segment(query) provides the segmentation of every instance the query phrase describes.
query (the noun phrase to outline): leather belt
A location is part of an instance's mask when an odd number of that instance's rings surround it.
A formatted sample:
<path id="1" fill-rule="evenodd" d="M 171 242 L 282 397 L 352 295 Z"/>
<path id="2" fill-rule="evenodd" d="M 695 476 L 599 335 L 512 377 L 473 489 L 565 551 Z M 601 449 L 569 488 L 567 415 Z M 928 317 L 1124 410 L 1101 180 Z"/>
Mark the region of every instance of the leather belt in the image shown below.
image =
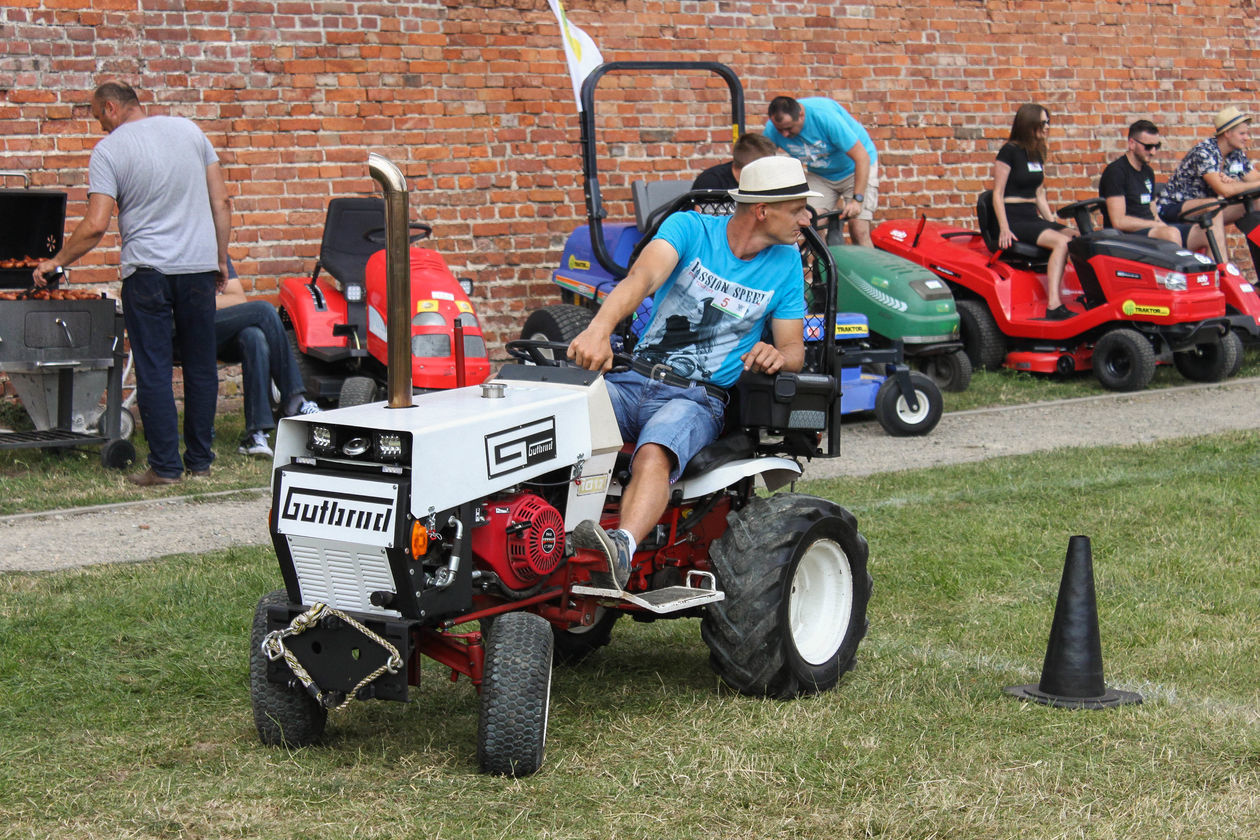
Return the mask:
<path id="1" fill-rule="evenodd" d="M 729 394 L 727 390 L 710 383 L 689 379 L 678 374 L 667 364 L 652 364 L 635 358 L 631 364 L 631 370 L 652 380 L 680 388 L 703 387 L 709 395 L 721 400 L 725 403 L 729 401 Z"/>

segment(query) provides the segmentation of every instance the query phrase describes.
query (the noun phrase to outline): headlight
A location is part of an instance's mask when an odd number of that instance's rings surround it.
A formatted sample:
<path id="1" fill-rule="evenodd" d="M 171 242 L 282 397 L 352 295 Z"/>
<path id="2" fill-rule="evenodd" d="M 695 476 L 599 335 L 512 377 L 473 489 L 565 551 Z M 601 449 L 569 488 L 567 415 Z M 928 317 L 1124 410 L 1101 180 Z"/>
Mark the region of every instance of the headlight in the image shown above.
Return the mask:
<path id="1" fill-rule="evenodd" d="M 1157 270 L 1154 272 L 1156 284 L 1168 290 L 1177 291 L 1182 291 L 1187 289 L 1187 278 L 1183 273 L 1177 272 L 1164 272 Z"/>
<path id="2" fill-rule="evenodd" d="M 439 312 L 420 312 L 412 318 L 412 326 L 431 327 L 442 327 L 446 325 L 446 318 Z"/>
<path id="3" fill-rule="evenodd" d="M 409 436 L 399 432 L 382 432 L 377 435 L 376 447 L 379 460 L 392 463 L 400 463 L 407 459 L 409 447 Z"/>
<path id="4" fill-rule="evenodd" d="M 364 292 L 363 286 L 354 283 L 345 285 L 345 297 L 348 302 L 358 302 L 363 300 Z"/>
<path id="5" fill-rule="evenodd" d="M 329 453 L 335 451 L 336 442 L 333 427 L 313 423 L 309 428 L 308 439 L 308 447 L 312 452 L 323 453 Z"/>

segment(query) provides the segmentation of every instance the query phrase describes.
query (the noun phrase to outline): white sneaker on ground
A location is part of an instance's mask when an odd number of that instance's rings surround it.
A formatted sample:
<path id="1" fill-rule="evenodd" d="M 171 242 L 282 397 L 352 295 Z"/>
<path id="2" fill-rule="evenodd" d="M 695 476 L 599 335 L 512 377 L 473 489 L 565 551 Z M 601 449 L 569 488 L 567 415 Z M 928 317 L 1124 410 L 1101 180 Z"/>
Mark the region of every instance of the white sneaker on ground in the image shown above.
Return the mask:
<path id="1" fill-rule="evenodd" d="M 238 454 L 269 458 L 274 457 L 274 453 L 268 442 L 268 437 L 266 432 L 260 430 L 251 433 L 243 440 L 238 448 Z"/>

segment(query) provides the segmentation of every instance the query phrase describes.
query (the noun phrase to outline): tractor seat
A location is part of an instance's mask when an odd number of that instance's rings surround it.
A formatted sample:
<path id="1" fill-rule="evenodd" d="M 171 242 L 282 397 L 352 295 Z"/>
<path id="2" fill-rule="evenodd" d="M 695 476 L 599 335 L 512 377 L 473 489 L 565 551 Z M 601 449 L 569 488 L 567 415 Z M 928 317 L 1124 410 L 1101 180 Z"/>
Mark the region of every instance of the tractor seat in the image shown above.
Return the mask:
<path id="1" fill-rule="evenodd" d="M 691 191 L 691 181 L 672 180 L 651 182 L 643 181 L 636 181 L 631 184 L 631 189 L 637 229 L 646 234 L 674 201 Z"/>
<path id="2" fill-rule="evenodd" d="M 343 288 L 364 285 L 366 263 L 371 256 L 385 247 L 378 238 L 369 239 L 368 234 L 373 231 L 383 231 L 385 224 L 385 201 L 379 197 L 340 197 L 329 200 L 318 261 L 312 281 L 323 267 Z"/>
<path id="3" fill-rule="evenodd" d="M 1036 245 L 1016 240 L 1009 248 L 1002 251 L 1001 261 L 1016 267 L 1040 272 L 1044 272 L 1051 252 Z M 979 196 L 977 202 L 977 218 L 981 235 L 986 246 L 990 252 L 998 252 L 999 228 L 993 206 L 992 190 L 985 190 Z"/>

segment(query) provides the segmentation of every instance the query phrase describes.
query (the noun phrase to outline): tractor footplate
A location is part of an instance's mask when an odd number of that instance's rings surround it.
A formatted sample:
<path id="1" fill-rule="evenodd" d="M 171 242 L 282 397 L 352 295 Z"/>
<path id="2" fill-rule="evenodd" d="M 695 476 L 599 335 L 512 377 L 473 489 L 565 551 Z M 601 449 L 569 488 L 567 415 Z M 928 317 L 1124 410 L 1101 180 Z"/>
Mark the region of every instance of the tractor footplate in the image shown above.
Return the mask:
<path id="1" fill-rule="evenodd" d="M 671 586 L 639 593 L 626 592 L 619 589 L 590 585 L 576 585 L 571 588 L 574 594 L 595 596 L 625 602 L 657 614 L 667 614 L 714 602 L 724 600 L 726 594 L 718 589 L 712 573 L 693 570 L 688 572 L 686 585 Z M 694 585 L 694 579 L 698 579 L 699 585 Z"/>

